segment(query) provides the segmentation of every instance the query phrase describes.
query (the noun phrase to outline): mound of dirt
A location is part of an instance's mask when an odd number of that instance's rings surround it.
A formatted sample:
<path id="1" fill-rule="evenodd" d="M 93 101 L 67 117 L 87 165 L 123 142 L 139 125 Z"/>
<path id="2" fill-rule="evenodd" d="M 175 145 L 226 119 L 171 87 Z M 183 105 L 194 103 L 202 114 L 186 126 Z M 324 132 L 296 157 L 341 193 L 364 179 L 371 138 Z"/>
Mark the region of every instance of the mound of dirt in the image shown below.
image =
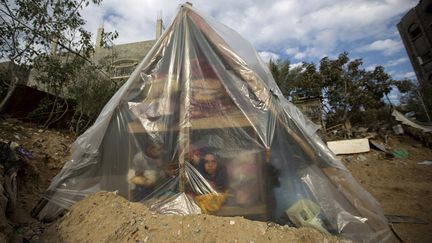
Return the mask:
<path id="1" fill-rule="evenodd" d="M 5 119 L 0 121 L 0 141 L 7 143 L 12 142 L 18 144 L 23 150 L 25 154 L 23 161 L 18 167 L 17 182 L 18 191 L 16 207 L 12 212 L 8 212 L 5 216 L 6 206 L 0 203 L 0 242 L 22 242 L 24 239 L 31 242 L 39 242 L 39 235 L 45 230 L 45 225 L 30 216 L 31 211 L 37 203 L 51 182 L 51 179 L 60 171 L 68 157 L 70 152 L 70 147 L 75 138 L 74 135 L 66 132 L 40 128 L 35 124 L 22 122 L 16 119 Z M 0 185 L 5 185 L 5 180 L 4 175 L 6 171 L 4 165 L 0 163 Z M 0 187 L 0 194 L 5 195 Z"/>
<path id="2" fill-rule="evenodd" d="M 49 227 L 43 238 L 44 242 L 271 242 L 348 242 L 333 236 L 327 236 L 313 229 L 303 228 L 299 229 L 262 222 L 248 220 L 241 217 L 218 217 L 210 215 L 190 215 L 186 216 L 168 215 L 161 215 L 151 211 L 141 203 L 132 203 L 114 193 L 106 192 L 99 192 L 75 204 L 69 212 L 61 219 Z"/>

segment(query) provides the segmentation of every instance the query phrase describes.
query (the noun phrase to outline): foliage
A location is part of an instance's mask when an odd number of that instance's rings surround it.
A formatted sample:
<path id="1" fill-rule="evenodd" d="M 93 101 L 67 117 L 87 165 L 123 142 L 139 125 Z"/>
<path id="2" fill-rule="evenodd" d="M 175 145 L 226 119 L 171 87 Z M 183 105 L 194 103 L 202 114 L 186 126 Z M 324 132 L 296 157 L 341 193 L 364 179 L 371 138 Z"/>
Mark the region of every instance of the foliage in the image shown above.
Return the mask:
<path id="1" fill-rule="evenodd" d="M 295 101 L 299 99 L 311 97 L 321 97 L 322 84 L 320 75 L 317 70 L 314 64 L 308 63 L 303 63 L 303 64 L 300 70 L 302 71 L 297 75 L 298 79 L 296 85 L 295 92 L 291 95 L 293 95 L 293 100 Z"/>
<path id="2" fill-rule="evenodd" d="M 31 63 L 35 56 L 37 56 L 48 51 L 53 41 L 58 41 L 63 48 L 67 48 L 73 50 L 79 49 L 83 51 L 84 56 L 88 56 L 92 50 L 91 45 L 91 34 L 82 28 L 85 22 L 80 15 L 79 12 L 84 6 L 88 6 L 91 2 L 95 4 L 100 4 L 101 0 L 84 1 L 76 0 L 54 1 L 48 0 L 42 1 L 20 0 L 5 0 L 1 2 L 1 17 L 3 24 L 0 33 L 0 57 L 8 59 L 15 63 Z M 75 38 L 78 34 L 79 38 Z"/>
<path id="3" fill-rule="evenodd" d="M 292 68 L 289 60 L 279 60 L 274 61 L 270 59 L 269 66 L 270 70 L 276 82 L 285 96 L 296 97 L 296 88 L 299 82 L 298 77 L 302 69 L 301 67 L 296 67 Z"/>
<path id="4" fill-rule="evenodd" d="M 375 109 L 385 105 L 383 100 L 384 96 L 390 93 L 393 81 L 390 76 L 384 70 L 383 66 L 377 66 L 373 71 L 366 71 L 362 66 L 362 59 L 357 59 L 350 61 L 347 53 L 341 53 L 337 59 L 332 60 L 326 57 L 321 59 L 319 71 L 323 84 L 323 90 L 322 88 L 323 97 L 327 102 L 327 106 L 328 119 L 336 123 L 341 123 L 345 121 L 350 121 L 352 116 L 356 113 L 362 110 L 366 110 Z"/>
<path id="5" fill-rule="evenodd" d="M 53 56 L 49 54 L 43 54 L 35 61 L 34 68 L 34 78 L 36 82 L 44 86 L 49 93 L 59 96 L 68 96 L 65 93 L 65 88 L 71 83 L 75 76 L 79 71 L 85 64 L 84 60 L 80 58 L 70 58 L 73 60 L 69 60 L 70 54 L 67 54 L 60 58 Z"/>
<path id="6" fill-rule="evenodd" d="M 426 85 L 421 86 L 417 83 L 416 83 L 411 80 L 405 80 L 399 81 L 396 85 L 399 90 L 403 94 L 401 100 L 401 105 L 399 109 L 405 112 L 413 112 L 417 120 L 422 121 L 428 122 L 432 121 L 432 96 L 430 95 L 432 92 L 432 85 Z"/>
<path id="7" fill-rule="evenodd" d="M 72 130 L 76 133 L 80 133 L 90 125 L 96 118 L 104 106 L 113 95 L 118 88 L 118 84 L 112 81 L 104 72 L 99 71 L 103 69 L 108 72 L 107 68 L 111 67 L 103 62 L 97 66 L 89 65 L 83 66 L 76 75 L 71 86 L 69 86 L 68 91 L 71 95 L 76 100 L 75 113 L 71 126 Z M 96 68 L 99 72 L 95 72 Z"/>
<path id="8" fill-rule="evenodd" d="M 289 76 L 290 72 L 290 64 L 289 60 L 280 60 L 280 59 L 276 61 L 276 62 L 272 60 L 269 61 L 269 68 L 276 82 L 285 96 L 289 96 L 292 90 L 293 84 L 293 80 L 291 80 Z"/>
<path id="9" fill-rule="evenodd" d="M 71 68 L 70 64 L 68 68 L 61 60 L 49 57 L 48 52 L 56 53 L 58 52 L 62 53 L 69 52 L 87 61 L 93 51 L 93 47 L 91 41 L 91 33 L 85 30 L 83 27 L 85 23 L 79 12 L 90 4 L 94 4 L 99 5 L 102 0 L 63 0 L 59 1 L 45 0 L 38 1 L 28 0 L 2 0 L 0 3 L 0 19 L 1 23 L 0 30 L 0 59 L 7 60 L 18 65 L 24 64 L 31 65 L 37 60 L 49 62 L 49 64 L 42 67 L 42 72 L 45 72 L 49 78 L 43 81 L 54 90 L 60 90 L 60 86 L 65 85 L 69 77 L 63 77 L 61 72 L 56 72 L 60 66 L 66 72 Z M 9 97 L 18 83 L 22 83 L 26 81 L 18 79 L 16 73 L 12 72 L 8 85 L 8 94 L 4 100 L 0 103 L 0 112 L 4 110 Z M 110 38 L 115 38 L 118 33 L 105 33 L 105 39 Z"/>
<path id="10" fill-rule="evenodd" d="M 43 113 L 47 113 L 47 109 L 51 109 L 50 115 L 43 125 L 48 127 L 63 117 L 69 108 L 70 100 L 73 100 L 74 112 L 70 126 L 71 130 L 77 133 L 86 128 L 96 118 L 103 106 L 114 93 L 118 89 L 118 85 L 112 81 L 108 75 L 110 67 L 111 56 L 107 57 L 98 64 L 90 63 L 70 53 L 65 53 L 59 57 L 51 55 L 42 55 L 35 63 L 35 79 L 40 85 L 44 85 L 50 93 L 55 95 L 55 99 L 43 102 L 41 102 L 39 112 Z"/>
<path id="11" fill-rule="evenodd" d="M 8 60 L 15 64 L 22 64 L 35 67 L 33 72 L 36 82 L 44 87 L 49 93 L 54 95 L 54 99 L 48 98 L 42 101 L 38 110 L 32 113 L 49 114 L 43 126 L 48 126 L 57 121 L 65 115 L 69 108 L 70 99 L 76 100 L 77 107 L 76 112 L 80 117 L 87 116 L 89 120 L 97 114 L 103 104 L 107 100 L 106 96 L 112 95 L 112 85 L 102 67 L 92 63 L 89 59 L 94 50 L 91 41 L 91 33 L 83 28 L 85 22 L 79 12 L 90 4 L 99 5 L 103 0 L 64 0 L 60 1 L 44 0 L 39 1 L 27 0 L 1 0 L 0 5 L 0 18 L 2 22 L 0 33 L 0 58 Z M 10 84 L 5 86 L 10 94 L 18 82 L 16 78 L 17 73 L 12 73 L 12 78 L 9 79 Z M 112 40 L 117 37 L 117 33 L 105 32 L 101 41 Z M 0 104 L 0 110 L 4 109 L 7 98 Z"/>
<path id="12" fill-rule="evenodd" d="M 315 97 L 321 97 L 326 114 L 326 120 L 329 125 L 333 125 L 351 121 L 353 117 L 359 117 L 358 115 L 361 111 L 377 109 L 386 104 L 383 100 L 390 91 L 395 81 L 387 74 L 382 66 L 377 66 L 372 71 L 365 70 L 362 66 L 362 59 L 358 59 L 350 60 L 348 53 L 341 53 L 337 58 L 333 59 L 325 57 L 320 60 L 319 69 L 312 63 L 305 63 L 297 69 L 289 69 L 289 61 L 278 61 L 274 63 L 270 63 L 270 69 L 274 75 L 276 81 L 279 85 L 284 95 L 291 96 L 292 100 Z"/>

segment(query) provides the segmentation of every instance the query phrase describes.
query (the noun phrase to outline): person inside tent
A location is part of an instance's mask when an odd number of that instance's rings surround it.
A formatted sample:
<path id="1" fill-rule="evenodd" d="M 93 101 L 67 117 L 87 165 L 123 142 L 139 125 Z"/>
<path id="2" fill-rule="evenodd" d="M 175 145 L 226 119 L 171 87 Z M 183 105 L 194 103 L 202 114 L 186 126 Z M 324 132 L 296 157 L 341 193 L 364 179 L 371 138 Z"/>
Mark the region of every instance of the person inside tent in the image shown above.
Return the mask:
<path id="1" fill-rule="evenodd" d="M 196 196 L 195 199 L 198 205 L 201 209 L 203 213 L 213 213 L 218 211 L 222 206 L 225 201 L 227 193 L 228 185 L 228 177 L 226 167 L 221 163 L 219 158 L 216 153 L 212 152 L 206 152 L 203 160 L 199 167 L 199 171 L 210 185 L 217 193 L 209 193 L 201 195 Z"/>
<path id="2" fill-rule="evenodd" d="M 162 143 L 155 142 L 157 143 L 151 143 L 146 146 L 144 150 L 137 153 L 134 156 L 128 177 L 128 180 L 131 184 L 131 189 L 133 190 L 132 199 L 134 201 L 139 201 L 143 199 L 148 195 L 155 189 L 155 185 L 158 180 L 164 177 L 165 172 L 163 168 L 165 162 L 163 159 L 163 152 Z"/>
<path id="3" fill-rule="evenodd" d="M 200 167 L 201 172 L 204 178 L 208 181 L 212 188 L 218 192 L 226 192 L 228 185 L 228 177 L 226 167 L 221 163 L 219 158 L 216 153 L 212 152 L 207 152 L 204 156 L 204 158 Z"/>
<path id="4" fill-rule="evenodd" d="M 191 148 L 189 154 L 188 153 L 189 161 L 196 169 L 198 169 L 200 168 L 201 160 L 201 151 L 202 150 L 198 149 Z"/>

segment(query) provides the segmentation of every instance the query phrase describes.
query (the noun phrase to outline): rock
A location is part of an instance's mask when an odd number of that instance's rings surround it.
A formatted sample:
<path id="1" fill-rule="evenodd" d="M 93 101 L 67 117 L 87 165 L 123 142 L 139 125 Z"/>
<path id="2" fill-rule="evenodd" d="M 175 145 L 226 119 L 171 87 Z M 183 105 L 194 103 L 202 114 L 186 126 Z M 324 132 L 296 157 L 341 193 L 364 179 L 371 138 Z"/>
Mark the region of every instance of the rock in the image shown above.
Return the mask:
<path id="1" fill-rule="evenodd" d="M 31 239 L 32 239 L 32 242 L 41 242 L 39 240 L 39 236 L 38 235 L 34 235 Z"/>
<path id="2" fill-rule="evenodd" d="M 19 144 L 15 142 L 11 142 L 10 147 L 12 150 L 13 150 L 18 147 L 19 147 Z"/>

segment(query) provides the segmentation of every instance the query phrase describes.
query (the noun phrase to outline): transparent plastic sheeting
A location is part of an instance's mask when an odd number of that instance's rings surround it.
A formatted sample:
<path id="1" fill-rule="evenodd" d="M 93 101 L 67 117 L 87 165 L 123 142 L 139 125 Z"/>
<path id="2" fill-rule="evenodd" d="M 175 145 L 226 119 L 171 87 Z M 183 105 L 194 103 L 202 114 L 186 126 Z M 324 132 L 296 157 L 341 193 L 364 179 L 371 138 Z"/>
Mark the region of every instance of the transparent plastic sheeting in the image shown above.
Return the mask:
<path id="1" fill-rule="evenodd" d="M 146 57 L 137 67 L 129 79 L 112 98 L 104 108 L 94 125 L 75 141 L 71 158 L 54 180 L 33 213 L 41 220 L 51 220 L 89 194 L 100 191 L 114 191 L 132 201 L 141 202 L 156 211 L 167 214 L 190 214 L 205 213 L 224 216 L 240 216 L 260 220 L 270 220 L 280 223 L 315 228 L 326 234 L 340 235 L 357 241 L 392 241 L 393 237 L 381 210 L 375 199 L 360 186 L 315 133 L 317 127 L 283 96 L 266 66 L 260 59 L 251 45 L 231 29 L 199 13 L 188 5 L 182 5 L 171 24 Z"/>

